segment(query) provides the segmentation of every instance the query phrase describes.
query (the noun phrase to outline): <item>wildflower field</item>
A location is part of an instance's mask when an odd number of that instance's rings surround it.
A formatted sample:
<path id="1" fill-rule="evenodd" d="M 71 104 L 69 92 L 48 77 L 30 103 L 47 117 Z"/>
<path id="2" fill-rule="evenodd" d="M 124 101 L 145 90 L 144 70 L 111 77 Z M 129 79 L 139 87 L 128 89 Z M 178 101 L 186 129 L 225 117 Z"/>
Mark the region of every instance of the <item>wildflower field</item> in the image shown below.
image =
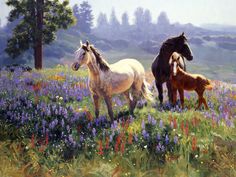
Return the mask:
<path id="1" fill-rule="evenodd" d="M 101 116 L 95 120 L 93 106 L 87 84 L 88 80 L 85 69 L 75 72 L 62 65 L 52 69 L 46 69 L 41 71 L 23 72 L 20 68 L 11 73 L 3 68 L 0 72 L 0 176 L 40 176 L 49 177 L 68 176 L 108 177 L 129 176 L 133 177 L 172 176 L 189 176 L 193 177 L 204 176 L 236 176 L 236 87 L 219 81 L 214 82 L 214 90 L 204 93 L 210 109 L 207 111 L 203 109 L 195 111 L 197 97 L 195 93 L 185 93 L 185 103 L 186 109 L 182 110 L 178 107 L 172 108 L 166 103 L 164 107 L 140 100 L 133 116 L 129 115 L 127 105 L 123 96 L 118 95 L 113 97 L 113 108 L 117 119 L 113 122 L 109 121 L 105 104 L 101 105 Z"/>

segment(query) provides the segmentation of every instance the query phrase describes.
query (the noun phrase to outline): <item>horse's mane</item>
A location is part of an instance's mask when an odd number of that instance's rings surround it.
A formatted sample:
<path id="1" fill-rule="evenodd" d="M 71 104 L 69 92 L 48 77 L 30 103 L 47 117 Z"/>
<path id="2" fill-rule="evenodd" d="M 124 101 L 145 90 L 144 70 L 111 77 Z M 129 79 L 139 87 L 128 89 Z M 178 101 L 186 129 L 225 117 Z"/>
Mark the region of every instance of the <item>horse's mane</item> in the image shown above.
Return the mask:
<path id="1" fill-rule="evenodd" d="M 164 51 L 165 53 L 165 49 L 168 47 L 176 45 L 178 41 L 181 37 L 182 36 L 178 36 L 176 37 L 172 37 L 163 42 L 160 49 L 160 53 L 161 55 Z"/>
<path id="2" fill-rule="evenodd" d="M 94 46 L 90 46 L 90 48 L 94 55 L 96 59 L 96 61 L 98 65 L 102 71 L 108 71 L 110 69 L 109 65 L 105 60 L 105 58 L 104 60 L 98 51 Z"/>

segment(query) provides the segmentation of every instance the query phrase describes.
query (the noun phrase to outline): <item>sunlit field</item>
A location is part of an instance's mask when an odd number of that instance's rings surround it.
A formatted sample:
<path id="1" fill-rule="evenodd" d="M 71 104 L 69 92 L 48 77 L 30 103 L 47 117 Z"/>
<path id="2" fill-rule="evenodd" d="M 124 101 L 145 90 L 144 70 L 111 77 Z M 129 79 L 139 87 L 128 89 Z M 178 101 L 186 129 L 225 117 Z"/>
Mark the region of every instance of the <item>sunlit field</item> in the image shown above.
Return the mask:
<path id="1" fill-rule="evenodd" d="M 94 116 L 93 105 L 88 88 L 87 71 L 83 69 L 76 72 L 65 66 L 59 65 L 57 67 L 40 71 L 24 72 L 20 69 L 11 72 L 6 69 L 0 70 L 0 155 L 1 159 L 0 168 L 0 176 L 43 176 L 47 177 L 54 176 L 102 176 L 107 177 L 130 176 L 134 177 L 153 176 L 236 176 L 236 87 L 219 81 L 214 81 L 214 90 L 205 92 L 205 96 L 208 102 L 209 112 L 203 109 L 195 111 L 197 97 L 195 93 L 185 92 L 185 109 L 171 108 L 166 101 L 164 107 L 160 107 L 156 99 L 156 105 L 141 99 L 138 104 L 133 116 L 129 115 L 128 106 L 123 96 L 118 95 L 113 97 L 113 107 L 116 118 L 115 122 L 110 122 L 105 104 L 101 104 L 101 116 L 95 120 Z M 157 97 L 155 88 L 151 86 L 156 97 Z"/>

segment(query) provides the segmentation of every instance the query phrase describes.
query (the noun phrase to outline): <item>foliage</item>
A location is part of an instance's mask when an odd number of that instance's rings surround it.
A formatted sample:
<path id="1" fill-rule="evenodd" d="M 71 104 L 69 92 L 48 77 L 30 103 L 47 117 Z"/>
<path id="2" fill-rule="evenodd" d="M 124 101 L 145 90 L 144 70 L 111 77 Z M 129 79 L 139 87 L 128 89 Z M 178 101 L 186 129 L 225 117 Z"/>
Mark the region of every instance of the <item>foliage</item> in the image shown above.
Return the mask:
<path id="1" fill-rule="evenodd" d="M 92 11 L 91 7 L 87 1 L 83 1 L 78 7 L 77 3 L 75 6 L 74 4 L 73 11 L 75 18 L 76 16 L 77 22 L 75 28 L 80 31 L 85 33 L 89 34 L 91 33 L 91 29 L 93 25 L 93 18 Z"/>
<path id="2" fill-rule="evenodd" d="M 37 8 L 36 1 L 29 0 L 25 1 L 8 0 L 7 5 L 12 7 L 8 19 L 11 23 L 12 22 L 18 19 L 21 19 L 16 26 L 13 31 L 12 36 L 8 41 L 6 51 L 11 57 L 15 58 L 30 48 L 34 49 L 40 33 L 42 33 L 43 44 L 48 44 L 55 40 L 56 35 L 56 31 L 61 28 L 66 29 L 73 23 L 72 11 L 68 6 L 69 2 L 70 1 L 66 0 L 61 3 L 61 2 L 57 0 L 45 0 L 43 6 L 42 10 L 43 16 L 43 31 L 39 31 L 37 24 L 37 17 L 36 13 L 38 9 Z"/>
<path id="3" fill-rule="evenodd" d="M 93 115 L 93 109 L 87 84 L 86 72 L 82 70 L 77 73 L 72 72 L 69 68 L 62 66 L 56 68 L 40 71 L 24 72 L 20 69 L 11 73 L 3 69 L 0 73 L 0 155 L 3 162 L 0 166 L 0 176 L 7 176 L 79 176 L 152 176 L 163 175 L 170 176 L 174 174 L 181 176 L 235 176 L 235 155 L 236 150 L 234 145 L 236 141 L 235 127 L 236 109 L 235 87 L 215 81 L 215 87 L 213 91 L 206 94 L 210 111 L 194 111 L 196 96 L 186 93 L 186 105 L 188 109 L 182 110 L 179 106 L 169 109 L 168 105 L 164 108 L 148 105 L 135 111 L 135 116 L 131 116 L 124 113 L 128 108 L 123 97 L 118 95 L 113 98 L 114 108 L 118 119 L 111 123 L 106 117 L 106 106 L 102 104 L 102 116 L 96 119 Z"/>

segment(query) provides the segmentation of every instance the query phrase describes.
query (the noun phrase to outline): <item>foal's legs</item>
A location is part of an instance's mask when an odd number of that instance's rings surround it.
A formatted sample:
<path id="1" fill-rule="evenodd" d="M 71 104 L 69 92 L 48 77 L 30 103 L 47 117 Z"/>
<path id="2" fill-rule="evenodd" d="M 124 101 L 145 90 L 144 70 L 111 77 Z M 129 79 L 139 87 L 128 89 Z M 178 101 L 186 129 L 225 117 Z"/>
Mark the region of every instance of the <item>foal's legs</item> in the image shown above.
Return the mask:
<path id="1" fill-rule="evenodd" d="M 206 110 L 209 110 L 209 108 L 204 97 L 202 97 L 202 100 L 204 104 Z"/>
<path id="2" fill-rule="evenodd" d="M 202 89 L 199 90 L 201 91 L 197 91 L 199 97 L 199 101 L 198 106 L 196 109 L 199 109 L 202 103 L 204 104 L 206 110 L 208 110 L 209 109 L 205 99 L 203 96 L 204 90 Z"/>
<path id="3" fill-rule="evenodd" d="M 167 84 L 168 94 L 169 102 L 172 103 L 173 99 L 172 86 L 170 81 L 167 81 L 167 82 L 166 86 Z"/>
<path id="4" fill-rule="evenodd" d="M 199 97 L 198 100 L 198 105 L 195 110 L 199 109 L 202 103 L 202 98 Z"/>
<path id="5" fill-rule="evenodd" d="M 176 88 L 172 88 L 173 99 L 172 99 L 171 103 L 174 105 L 176 105 L 177 97 L 177 89 Z"/>
<path id="6" fill-rule="evenodd" d="M 196 109 L 195 110 L 200 108 L 201 105 L 203 101 L 202 97 L 203 99 L 203 94 L 204 90 L 197 88 L 199 89 L 194 90 L 197 92 L 198 96 L 198 105 Z"/>
<path id="7" fill-rule="evenodd" d="M 113 122 L 114 119 L 112 107 L 112 101 L 111 96 L 106 96 L 104 97 L 107 107 L 109 116 L 112 122 Z"/>
<path id="8" fill-rule="evenodd" d="M 157 86 L 159 100 L 161 105 L 163 104 L 163 90 L 162 83 L 156 80 L 156 88 Z"/>
<path id="9" fill-rule="evenodd" d="M 93 95 L 92 98 L 94 103 L 95 109 L 95 115 L 97 119 L 99 115 L 100 99 L 99 96 L 95 95 Z"/>
<path id="10" fill-rule="evenodd" d="M 180 97 L 180 98 L 182 109 L 184 109 L 184 90 L 182 89 L 178 89 L 178 90 Z"/>

